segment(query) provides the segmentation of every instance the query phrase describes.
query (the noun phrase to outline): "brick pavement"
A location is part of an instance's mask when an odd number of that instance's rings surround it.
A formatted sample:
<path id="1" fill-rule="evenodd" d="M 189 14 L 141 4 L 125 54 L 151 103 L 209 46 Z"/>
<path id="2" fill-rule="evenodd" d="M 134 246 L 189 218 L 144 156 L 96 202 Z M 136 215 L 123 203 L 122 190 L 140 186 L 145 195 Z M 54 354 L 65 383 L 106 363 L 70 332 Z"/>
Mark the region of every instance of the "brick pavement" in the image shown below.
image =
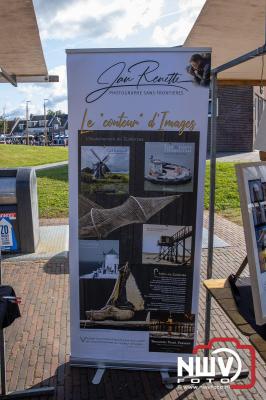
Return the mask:
<path id="1" fill-rule="evenodd" d="M 257 354 L 257 381 L 255 387 L 248 391 L 234 391 L 225 389 L 217 390 L 212 388 L 206 389 L 199 389 L 189 394 L 181 387 L 169 391 L 162 385 L 159 373 L 135 372 L 111 370 L 106 372 L 101 384 L 97 386 L 90 384 L 95 370 L 84 368 L 70 368 L 68 364 L 69 354 L 69 318 L 68 295 L 68 264 L 57 261 L 49 262 L 42 261 L 13 263 L 5 260 L 3 268 L 3 278 L 5 283 L 12 285 L 23 300 L 21 307 L 22 317 L 6 330 L 7 370 L 7 381 L 9 391 L 37 385 L 56 385 L 55 400 L 118 399 L 125 400 L 130 399 L 173 400 L 178 398 L 195 399 L 234 399 L 238 400 L 251 399 L 259 400 L 265 398 L 266 390 L 266 384 L 265 380 L 266 372 L 265 364 Z M 216 234 L 232 246 L 221 249 L 215 249 L 214 256 L 214 277 L 223 278 L 236 271 L 245 254 L 245 247 L 242 228 L 220 217 L 216 217 Z M 241 338 L 244 342 L 248 343 L 246 339 L 236 330 L 217 304 L 213 301 L 212 312 L 212 336 L 232 336 Z M 204 321 L 204 304 L 205 292 L 201 286 L 200 297 L 199 342 L 202 342 Z M 202 279 L 205 278 L 207 252 L 204 249 L 202 260 Z M 207 222 L 207 215 L 205 215 L 205 225 Z"/>

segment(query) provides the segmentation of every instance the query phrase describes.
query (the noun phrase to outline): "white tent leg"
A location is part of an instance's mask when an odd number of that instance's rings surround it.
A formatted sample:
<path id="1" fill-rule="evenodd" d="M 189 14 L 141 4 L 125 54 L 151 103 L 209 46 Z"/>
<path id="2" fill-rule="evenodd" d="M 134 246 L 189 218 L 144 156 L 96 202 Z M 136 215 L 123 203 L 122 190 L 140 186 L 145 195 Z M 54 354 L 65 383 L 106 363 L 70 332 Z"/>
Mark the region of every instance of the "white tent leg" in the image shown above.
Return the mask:
<path id="1" fill-rule="evenodd" d="M 98 368 L 96 371 L 94 376 L 92 380 L 92 384 L 96 385 L 100 384 L 101 381 L 105 371 L 105 368 Z"/>

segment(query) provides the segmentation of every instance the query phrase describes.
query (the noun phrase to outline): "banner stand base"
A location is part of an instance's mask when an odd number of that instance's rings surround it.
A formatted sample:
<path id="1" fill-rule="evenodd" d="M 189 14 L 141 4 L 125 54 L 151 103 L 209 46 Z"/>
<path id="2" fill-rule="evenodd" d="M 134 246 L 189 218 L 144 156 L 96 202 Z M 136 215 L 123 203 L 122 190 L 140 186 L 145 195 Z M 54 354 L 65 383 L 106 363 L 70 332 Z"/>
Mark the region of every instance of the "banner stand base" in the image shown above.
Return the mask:
<path id="1" fill-rule="evenodd" d="M 174 384 L 170 382 L 171 378 L 169 372 L 165 371 L 160 371 L 160 373 L 163 385 L 168 389 L 171 390 L 174 388 Z M 178 378 L 175 378 L 175 383 L 177 379 Z"/>
<path id="2" fill-rule="evenodd" d="M 184 376 L 181 380 L 183 381 L 178 382 L 178 378 L 177 375 L 173 376 L 170 376 L 168 372 L 161 372 L 162 382 L 165 386 L 165 387 L 169 389 L 173 389 L 175 385 L 173 384 L 180 385 L 184 385 L 195 386 L 199 387 L 200 386 L 204 383 L 208 383 L 210 379 L 210 377 L 200 377 L 200 382 L 196 383 L 192 382 L 191 384 L 191 380 L 192 378 L 195 382 L 196 376 L 190 377 L 192 376 Z M 247 369 L 243 369 L 239 375 L 237 379 L 238 380 L 247 378 L 249 375 L 249 370 Z M 221 373 L 217 373 L 212 379 L 212 382 L 220 380 L 224 378 L 224 377 Z M 236 371 L 234 371 L 229 373 L 227 378 L 231 378 L 235 375 Z"/>
<path id="3" fill-rule="evenodd" d="M 94 376 L 92 380 L 92 384 L 96 385 L 100 384 L 105 371 L 105 368 L 98 368 L 96 371 Z"/>
<path id="4" fill-rule="evenodd" d="M 167 371 L 160 371 L 162 382 L 166 389 L 171 390 L 176 386 L 182 385 L 180 386 L 189 385 L 195 387 L 200 387 L 204 383 L 210 383 L 210 377 L 200 377 L 200 382 L 196 383 L 195 382 L 196 377 L 185 376 L 179 383 L 177 375 L 172 375 Z M 96 385 L 100 384 L 103 376 L 107 368 L 97 368 L 94 376 L 92 380 L 92 384 Z M 248 378 L 249 374 L 249 369 L 243 369 L 236 380 Z M 220 373 L 218 373 L 213 377 L 211 382 L 219 381 L 225 377 Z M 235 370 L 228 374 L 228 378 L 232 378 L 235 374 Z M 190 382 L 193 377 L 194 382 Z"/>
<path id="5" fill-rule="evenodd" d="M 28 400 L 27 399 L 45 396 L 53 396 L 55 392 L 55 388 L 53 387 L 41 387 L 39 388 L 35 388 L 12 392 L 6 394 L 2 394 L 0 395 L 0 399 L 3 400 L 24 399 Z"/>

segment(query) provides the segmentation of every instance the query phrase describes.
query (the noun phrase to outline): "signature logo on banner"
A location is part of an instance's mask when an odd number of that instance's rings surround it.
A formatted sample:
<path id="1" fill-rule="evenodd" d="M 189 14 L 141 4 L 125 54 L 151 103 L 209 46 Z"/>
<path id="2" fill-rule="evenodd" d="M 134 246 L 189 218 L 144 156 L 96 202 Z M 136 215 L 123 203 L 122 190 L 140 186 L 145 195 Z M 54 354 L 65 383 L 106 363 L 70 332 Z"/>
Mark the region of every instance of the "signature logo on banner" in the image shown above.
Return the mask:
<path id="1" fill-rule="evenodd" d="M 194 356 L 188 357 L 188 362 L 184 361 L 182 357 L 177 357 L 177 383 L 181 383 L 184 382 L 184 377 L 189 377 L 190 383 L 193 384 L 200 384 L 201 380 L 211 383 L 217 381 L 216 370 L 218 369 L 220 377 L 220 384 L 227 385 L 232 389 L 251 389 L 255 384 L 255 349 L 250 345 L 241 344 L 238 339 L 232 338 L 214 338 L 209 341 L 208 345 L 198 345 L 194 347 L 193 352 Z M 239 377 L 243 369 L 243 363 L 241 359 L 243 352 L 247 355 L 247 352 L 250 360 L 250 381 L 246 384 L 236 384 L 235 382 Z M 202 356 L 198 352 L 205 349 L 209 349 L 209 357 Z M 223 342 L 223 347 L 213 348 L 214 344 Z M 233 344 L 233 348 L 226 347 L 226 344 Z M 186 378 L 186 382 L 188 382 L 188 378 Z"/>
<path id="2" fill-rule="evenodd" d="M 86 97 L 86 102 L 91 103 L 96 101 L 106 94 L 109 90 L 118 88 L 131 87 L 138 89 L 142 87 L 153 86 L 159 86 L 176 88 L 188 91 L 188 89 L 181 85 L 184 83 L 192 82 L 192 80 L 182 80 L 182 75 L 178 72 L 171 72 L 165 75 L 159 74 L 158 70 L 160 66 L 160 62 L 153 60 L 146 60 L 127 66 L 127 62 L 119 62 L 112 65 L 102 72 L 97 79 L 97 82 L 101 87 L 89 93 Z"/>

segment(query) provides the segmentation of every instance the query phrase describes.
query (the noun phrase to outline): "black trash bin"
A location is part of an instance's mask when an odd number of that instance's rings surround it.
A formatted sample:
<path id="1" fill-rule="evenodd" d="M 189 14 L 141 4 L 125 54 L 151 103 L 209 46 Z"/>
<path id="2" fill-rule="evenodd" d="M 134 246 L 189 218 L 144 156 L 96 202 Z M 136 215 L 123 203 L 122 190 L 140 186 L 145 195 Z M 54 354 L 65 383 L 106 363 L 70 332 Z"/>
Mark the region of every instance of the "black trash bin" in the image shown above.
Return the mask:
<path id="1" fill-rule="evenodd" d="M 37 182 L 35 168 L 19 168 L 15 169 L 0 169 L 0 232 L 3 252 L 10 252 L 33 253 L 35 252 L 38 244 L 40 235 L 39 226 L 38 199 L 37 192 Z"/>

